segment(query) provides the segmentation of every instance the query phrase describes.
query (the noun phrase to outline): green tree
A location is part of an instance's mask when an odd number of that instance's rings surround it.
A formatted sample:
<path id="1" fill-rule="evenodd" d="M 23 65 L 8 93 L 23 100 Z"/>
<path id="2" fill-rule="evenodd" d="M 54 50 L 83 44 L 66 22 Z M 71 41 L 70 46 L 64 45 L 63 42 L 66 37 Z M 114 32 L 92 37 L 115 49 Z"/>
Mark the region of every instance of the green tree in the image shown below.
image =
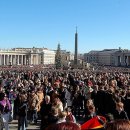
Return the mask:
<path id="1" fill-rule="evenodd" d="M 56 69 L 60 69 L 62 67 L 61 58 L 61 53 L 60 44 L 58 44 L 58 45 L 55 57 L 55 63 Z"/>

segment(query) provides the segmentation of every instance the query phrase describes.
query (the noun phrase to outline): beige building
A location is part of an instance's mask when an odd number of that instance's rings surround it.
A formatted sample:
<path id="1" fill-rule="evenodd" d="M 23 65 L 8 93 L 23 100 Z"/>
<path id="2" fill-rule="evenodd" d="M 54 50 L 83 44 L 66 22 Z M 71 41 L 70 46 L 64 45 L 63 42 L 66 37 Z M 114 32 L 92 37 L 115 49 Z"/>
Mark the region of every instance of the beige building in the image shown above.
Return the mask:
<path id="1" fill-rule="evenodd" d="M 43 65 L 51 64 L 55 64 L 55 51 L 49 50 L 46 48 L 38 48 L 32 47 L 34 48 L 15 48 L 7 50 L 1 49 L 0 50 L 0 65 L 32 65 L 45 64 Z"/>
<path id="2" fill-rule="evenodd" d="M 130 50 L 123 50 L 120 48 L 118 49 L 105 49 L 101 51 L 90 51 L 89 53 L 85 53 L 84 56 L 84 60 L 89 63 L 96 63 L 100 65 L 104 65 L 119 66 L 130 66 Z"/>
<path id="3" fill-rule="evenodd" d="M 125 50 L 127 49 L 123 50 L 122 49 L 118 50 L 115 54 L 115 65 L 118 66 L 130 66 L 130 50 Z"/>
<path id="4" fill-rule="evenodd" d="M 61 61 L 64 66 L 68 67 L 71 63 L 72 60 L 73 62 L 74 58 L 74 54 L 72 54 L 72 53 L 65 50 L 61 50 Z"/>

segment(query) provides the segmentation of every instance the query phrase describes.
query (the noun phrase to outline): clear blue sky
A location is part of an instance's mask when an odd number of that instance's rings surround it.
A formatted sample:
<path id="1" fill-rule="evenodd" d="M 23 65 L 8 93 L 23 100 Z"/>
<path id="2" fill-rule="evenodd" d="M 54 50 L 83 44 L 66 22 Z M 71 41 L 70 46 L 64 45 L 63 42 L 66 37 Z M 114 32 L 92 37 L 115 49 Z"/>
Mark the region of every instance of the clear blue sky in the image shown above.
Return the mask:
<path id="1" fill-rule="evenodd" d="M 69 51 L 74 52 L 74 41 L 75 27 L 78 26 L 78 33 L 79 53 L 85 53 L 91 50 L 98 50 L 105 49 L 116 48 L 120 47 L 124 49 L 130 49 L 130 0 L 0 0 L 0 48 L 28 47 L 46 47 L 50 49 L 56 49 L 58 42 L 61 44 L 61 49 L 65 49 Z"/>

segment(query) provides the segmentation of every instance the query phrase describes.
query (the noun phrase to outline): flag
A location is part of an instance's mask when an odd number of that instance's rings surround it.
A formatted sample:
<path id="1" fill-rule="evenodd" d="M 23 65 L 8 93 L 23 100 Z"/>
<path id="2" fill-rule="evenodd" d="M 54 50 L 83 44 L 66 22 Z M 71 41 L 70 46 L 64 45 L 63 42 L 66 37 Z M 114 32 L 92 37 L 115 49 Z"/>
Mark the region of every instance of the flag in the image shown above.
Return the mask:
<path id="1" fill-rule="evenodd" d="M 103 128 L 104 126 L 105 121 L 106 123 L 106 118 L 102 116 L 97 116 L 89 120 L 82 125 L 81 126 L 81 130 L 85 130 L 96 129 Z"/>

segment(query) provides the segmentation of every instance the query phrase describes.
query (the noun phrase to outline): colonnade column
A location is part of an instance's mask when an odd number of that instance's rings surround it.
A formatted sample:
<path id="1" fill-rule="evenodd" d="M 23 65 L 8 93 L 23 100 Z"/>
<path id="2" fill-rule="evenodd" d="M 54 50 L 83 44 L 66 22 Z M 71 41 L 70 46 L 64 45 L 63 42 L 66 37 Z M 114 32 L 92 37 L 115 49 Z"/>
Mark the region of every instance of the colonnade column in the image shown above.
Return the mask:
<path id="1" fill-rule="evenodd" d="M 26 65 L 26 55 L 24 55 L 24 65 Z"/>
<path id="2" fill-rule="evenodd" d="M 13 55 L 11 55 L 11 60 L 12 66 L 14 64 L 13 61 Z"/>
<path id="3" fill-rule="evenodd" d="M 7 57 L 8 58 L 7 61 L 8 66 L 9 64 L 9 54 Z"/>
<path id="4" fill-rule="evenodd" d="M 21 64 L 22 65 L 26 65 L 33 64 L 35 61 L 35 64 L 38 64 L 38 59 L 35 55 L 35 57 L 28 55 L 30 56 L 26 55 L 22 54 L 23 55 L 15 54 L 17 55 L 13 54 L 6 53 L 8 54 L 0 54 L 0 65 L 17 65 Z"/>
<path id="5" fill-rule="evenodd" d="M 17 65 L 17 55 L 15 55 L 15 65 Z"/>
<path id="6" fill-rule="evenodd" d="M 21 65 L 23 65 L 23 55 L 21 55 Z"/>
<path id="7" fill-rule="evenodd" d="M 18 65 L 18 55 L 16 55 L 16 65 Z"/>
<path id="8" fill-rule="evenodd" d="M 31 63 L 31 55 L 29 55 L 28 58 L 28 65 L 32 64 Z"/>
<path id="9" fill-rule="evenodd" d="M 30 60 L 30 64 L 33 64 L 33 55 L 31 55 Z"/>
<path id="10" fill-rule="evenodd" d="M 130 65 L 129 60 L 129 58 L 130 56 L 127 56 L 127 66 L 129 66 Z"/>
<path id="11" fill-rule="evenodd" d="M 39 55 L 36 56 L 37 62 L 37 66 L 39 63 Z"/>
<path id="12" fill-rule="evenodd" d="M 15 65 L 17 65 L 18 61 L 18 57 L 19 56 L 15 55 Z"/>
<path id="13" fill-rule="evenodd" d="M 3 65 L 5 65 L 5 55 L 3 55 Z"/>
<path id="14" fill-rule="evenodd" d="M 12 66 L 13 62 L 12 64 L 13 59 L 12 61 L 12 55 L 10 55 L 10 63 Z"/>
<path id="15" fill-rule="evenodd" d="M 6 65 L 9 65 L 9 55 L 6 55 Z"/>
<path id="16" fill-rule="evenodd" d="M 7 54 L 3 55 L 1 55 L 0 60 L 0 65 L 9 65 L 9 55 Z"/>
<path id="17" fill-rule="evenodd" d="M 19 65 L 19 54 L 18 57 L 18 62 L 17 60 L 18 63 L 17 64 Z"/>

